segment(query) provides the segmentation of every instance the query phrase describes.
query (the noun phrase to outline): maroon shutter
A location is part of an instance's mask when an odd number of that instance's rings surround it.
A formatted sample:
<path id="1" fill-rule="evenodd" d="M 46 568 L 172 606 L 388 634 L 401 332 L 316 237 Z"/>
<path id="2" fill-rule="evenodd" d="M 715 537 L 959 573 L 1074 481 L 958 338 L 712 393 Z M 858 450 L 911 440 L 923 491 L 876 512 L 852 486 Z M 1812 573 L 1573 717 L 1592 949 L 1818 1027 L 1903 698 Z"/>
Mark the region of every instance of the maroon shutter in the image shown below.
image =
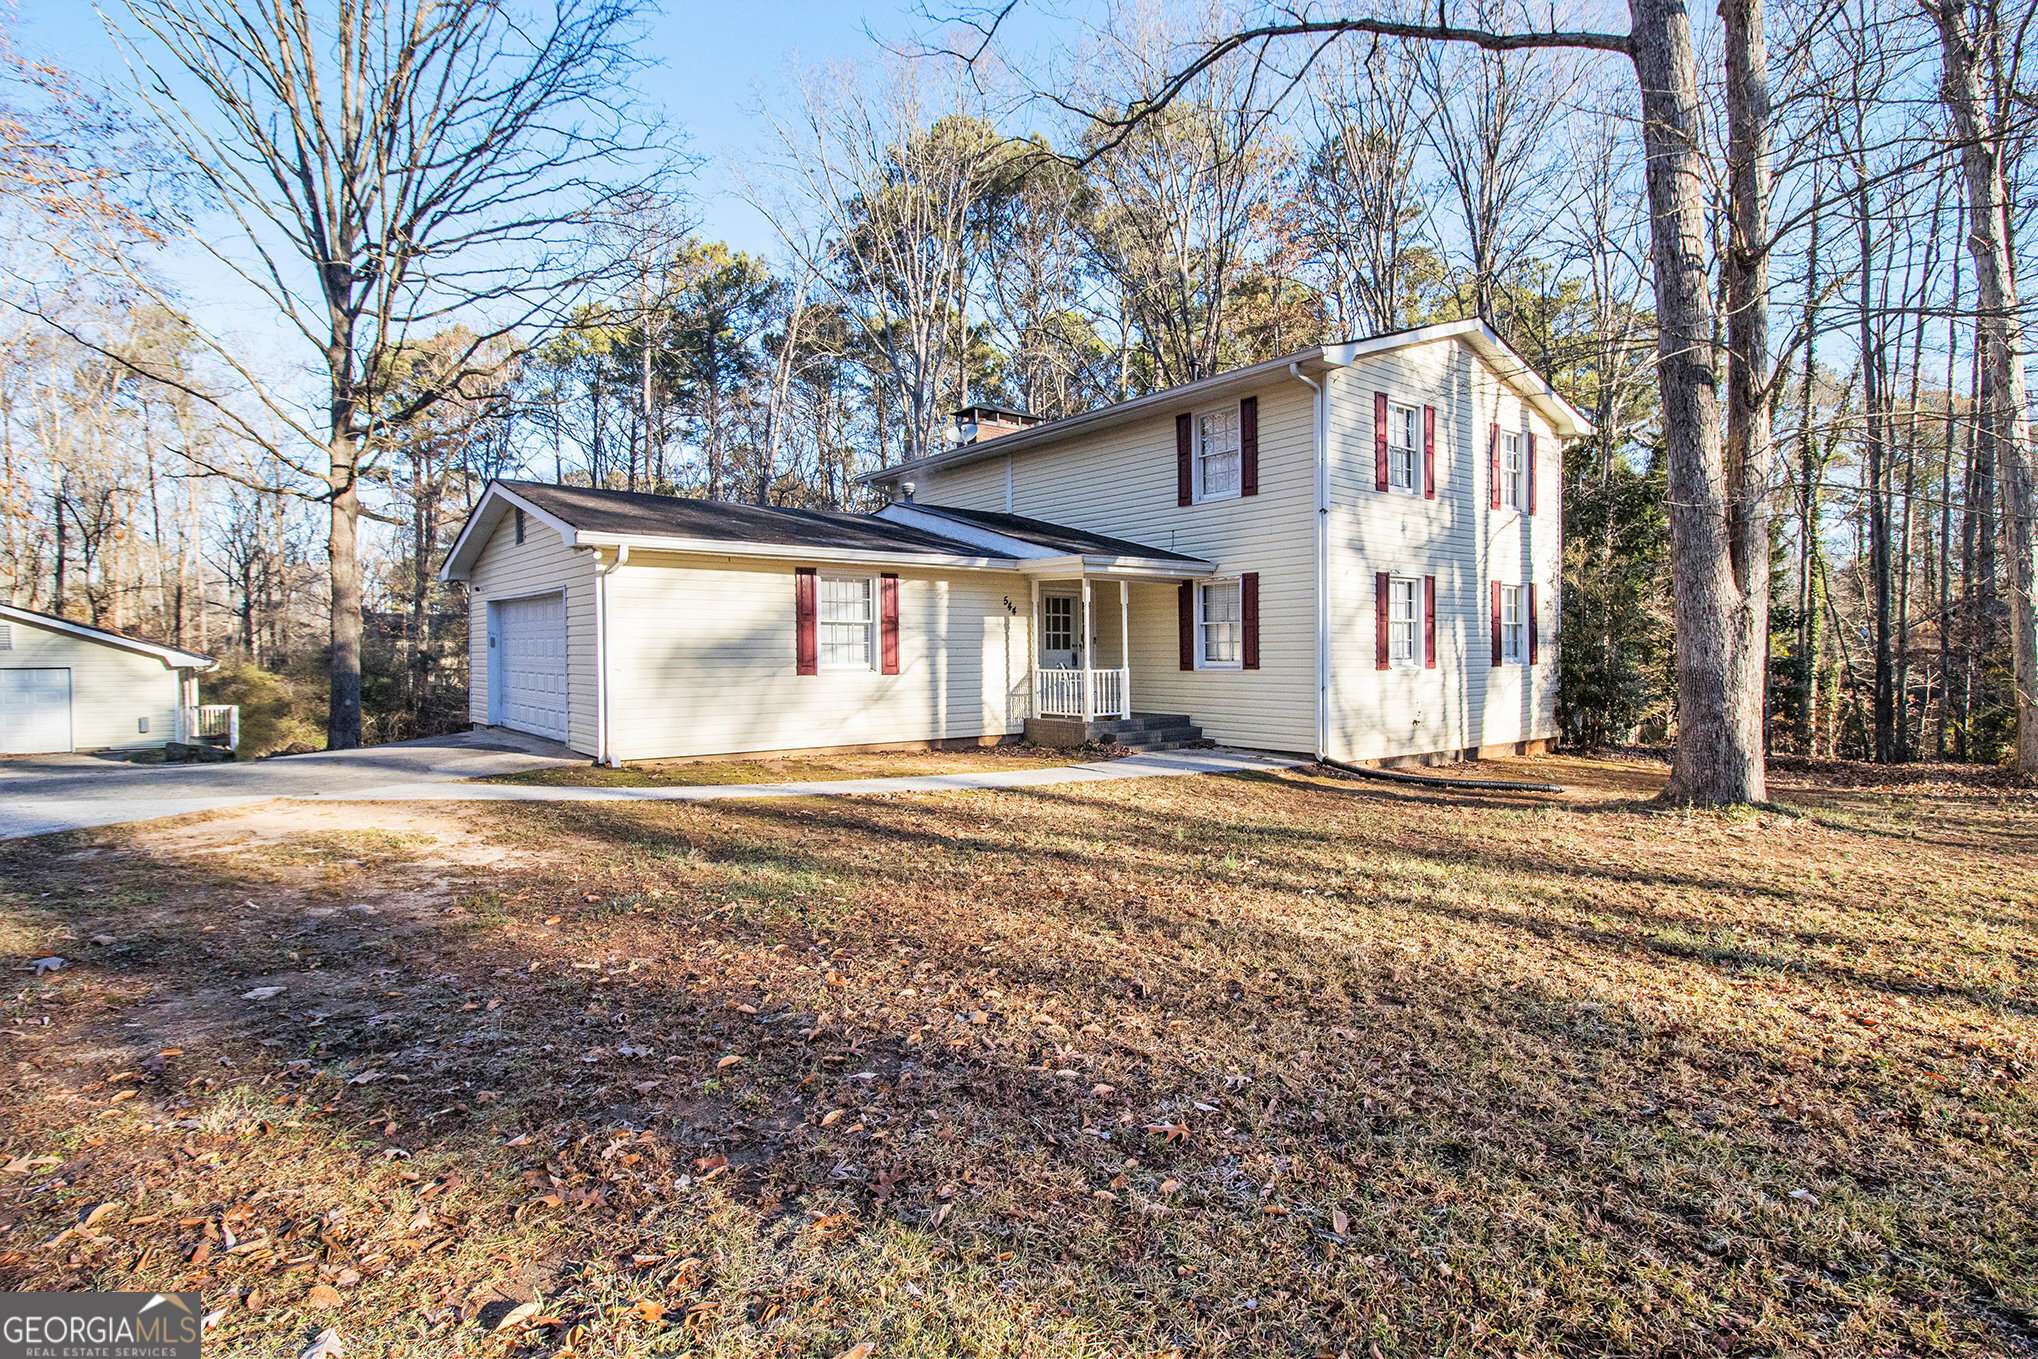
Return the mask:
<path id="1" fill-rule="evenodd" d="M 1489 451 L 1489 487 L 1490 507 L 1497 510 L 1501 507 L 1500 463 L 1499 448 L 1500 431 L 1497 421 L 1490 426 Z"/>
<path id="2" fill-rule="evenodd" d="M 1437 664 L 1436 651 L 1436 576 L 1429 575 L 1424 578 L 1425 644 L 1424 668 L 1435 669 Z"/>
<path id="3" fill-rule="evenodd" d="M 1374 406 L 1374 434 L 1376 490 L 1387 491 L 1389 483 L 1388 460 L 1388 412 L 1389 398 L 1385 392 L 1376 392 Z"/>
<path id="4" fill-rule="evenodd" d="M 1423 461 L 1424 495 L 1427 500 L 1436 498 L 1435 445 L 1436 412 L 1434 407 L 1426 405 L 1423 409 Z"/>
<path id="5" fill-rule="evenodd" d="M 1241 574 L 1242 669 L 1254 670 L 1260 668 L 1260 638 L 1259 575 L 1255 571 Z"/>
<path id="6" fill-rule="evenodd" d="M 1375 575 L 1376 603 L 1375 613 L 1376 633 L 1376 670 L 1386 670 L 1390 668 L 1389 630 L 1390 616 L 1389 590 L 1391 580 L 1387 573 L 1381 572 Z"/>
<path id="7" fill-rule="evenodd" d="M 1248 396 L 1241 399 L 1239 411 L 1241 460 L 1241 496 L 1255 496 L 1258 491 L 1258 441 L 1257 396 Z"/>
<path id="8" fill-rule="evenodd" d="M 1192 503 L 1193 496 L 1192 467 L 1192 416 L 1185 412 L 1176 417 L 1177 487 L 1178 505 L 1186 506 Z"/>
<path id="9" fill-rule="evenodd" d="M 1538 662 L 1538 629 L 1536 609 L 1536 586 L 1532 583 L 1525 586 L 1524 597 L 1524 604 L 1527 614 L 1528 648 L 1528 663 L 1533 666 Z"/>
<path id="10" fill-rule="evenodd" d="M 1526 512 L 1533 516 L 1537 510 L 1536 437 L 1532 432 L 1526 436 L 1526 458 L 1525 469 L 1526 491 Z"/>
<path id="11" fill-rule="evenodd" d="M 1180 583 L 1178 595 L 1179 635 L 1179 666 L 1182 671 L 1195 670 L 1195 627 L 1194 582 L 1185 580 Z"/>
<path id="12" fill-rule="evenodd" d="M 1490 628 L 1491 634 L 1491 662 L 1495 667 L 1503 664 L 1503 648 L 1501 626 L 1502 615 L 1501 602 L 1501 585 L 1497 580 L 1490 584 L 1491 612 Z"/>
<path id="13" fill-rule="evenodd" d="M 795 568 L 796 656 L 796 673 L 801 676 L 818 674 L 816 617 L 817 607 L 817 573 L 815 567 Z"/>
<path id="14" fill-rule="evenodd" d="M 881 673 L 896 676 L 899 672 L 899 577 L 895 574 L 887 573 L 880 576 Z"/>

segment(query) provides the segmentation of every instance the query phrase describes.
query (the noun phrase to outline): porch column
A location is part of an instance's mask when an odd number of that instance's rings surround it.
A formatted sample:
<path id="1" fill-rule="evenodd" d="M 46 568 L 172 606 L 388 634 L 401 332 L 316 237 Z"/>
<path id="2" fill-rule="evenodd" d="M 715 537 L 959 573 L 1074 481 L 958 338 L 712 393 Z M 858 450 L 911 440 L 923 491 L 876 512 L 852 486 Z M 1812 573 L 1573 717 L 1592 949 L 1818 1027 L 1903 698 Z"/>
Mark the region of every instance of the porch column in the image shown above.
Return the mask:
<path id="1" fill-rule="evenodd" d="M 1129 632 L 1129 579 L 1120 578 L 1121 626 L 1121 701 L 1122 707 L 1119 717 L 1129 719 L 1132 714 L 1132 706 L 1130 693 Z"/>
<path id="2" fill-rule="evenodd" d="M 1091 653 L 1090 636 L 1091 632 L 1092 586 L 1090 578 L 1086 575 L 1082 578 L 1080 593 L 1081 630 L 1079 634 L 1082 662 L 1082 718 L 1087 723 L 1095 718 L 1094 669 L 1094 657 Z"/>
<path id="3" fill-rule="evenodd" d="M 1031 626 L 1028 642 L 1028 664 L 1027 669 L 1029 688 L 1028 702 L 1031 715 L 1037 718 L 1041 716 L 1039 699 L 1040 685 L 1038 674 L 1038 655 L 1041 645 L 1041 586 L 1037 576 L 1030 579 L 1031 601 Z"/>

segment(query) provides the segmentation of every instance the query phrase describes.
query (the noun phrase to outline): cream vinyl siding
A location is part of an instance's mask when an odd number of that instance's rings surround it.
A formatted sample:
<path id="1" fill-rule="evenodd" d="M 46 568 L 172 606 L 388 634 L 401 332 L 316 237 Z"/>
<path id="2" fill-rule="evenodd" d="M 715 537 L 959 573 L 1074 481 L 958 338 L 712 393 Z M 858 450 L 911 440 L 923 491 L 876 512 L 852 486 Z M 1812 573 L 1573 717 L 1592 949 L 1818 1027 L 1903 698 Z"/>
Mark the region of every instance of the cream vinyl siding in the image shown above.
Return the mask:
<path id="1" fill-rule="evenodd" d="M 1330 756 L 1356 760 L 1445 752 L 1556 736 L 1556 628 L 1560 577 L 1561 457 L 1558 441 L 1540 415 L 1511 393 L 1475 351 L 1454 340 L 1441 340 L 1365 359 L 1330 374 L 1329 484 L 1330 668 Z M 1437 407 L 1436 499 L 1375 489 L 1374 393 L 1382 389 L 1394 400 Z M 1437 668 L 1375 669 L 1375 575 L 1437 578 Z M 1488 428 L 1497 419 L 1503 427 L 1536 434 L 1537 514 L 1490 508 L 1487 451 Z M 1537 585 L 1538 665 L 1491 664 L 1490 581 Z"/>
<path id="2" fill-rule="evenodd" d="M 569 550 L 560 535 L 535 515 L 526 515 L 525 543 L 515 542 L 515 512 L 509 512 L 497 524 L 475 562 L 469 582 L 470 640 L 470 720 L 483 725 L 490 723 L 489 602 L 560 590 L 565 599 L 568 694 L 567 745 L 575 751 L 598 756 L 598 653 L 595 602 L 595 565 L 593 552 Z"/>
<path id="3" fill-rule="evenodd" d="M 896 743 L 1017 734 L 1027 714 L 1027 582 L 1012 574 L 899 570 L 899 674 L 827 668 L 808 676 L 795 673 L 794 561 L 636 553 L 608 578 L 612 754 L 630 760 L 824 746 Z M 878 574 L 887 568 L 815 564 L 823 574 Z"/>
<path id="4" fill-rule="evenodd" d="M 0 652 L 0 669 L 66 669 L 70 670 L 71 742 L 73 750 L 154 747 L 175 740 L 180 674 L 159 658 L 9 617 L 0 624 L 11 630 L 12 648 Z M 148 732 L 139 731 L 140 720 L 147 719 Z"/>
<path id="5" fill-rule="evenodd" d="M 1178 664 L 1177 586 L 1171 582 L 1132 586 L 1132 692 L 1135 711 L 1187 713 L 1214 741 L 1293 752 L 1315 750 L 1314 446 L 1312 389 L 1284 376 L 1258 387 L 1258 495 L 1183 506 L 1177 505 L 1175 411 L 1011 457 L 1011 512 L 1211 560 L 1224 577 L 1254 570 L 1260 574 L 1260 670 L 1181 671 Z M 977 464 L 919 474 L 916 498 L 927 505 L 1006 511 L 1005 458 L 989 458 Z M 1116 665 L 1117 586 L 1093 580 L 1093 605 L 1103 623 L 1099 664 Z M 1236 393 L 1193 410 L 1238 403 Z"/>

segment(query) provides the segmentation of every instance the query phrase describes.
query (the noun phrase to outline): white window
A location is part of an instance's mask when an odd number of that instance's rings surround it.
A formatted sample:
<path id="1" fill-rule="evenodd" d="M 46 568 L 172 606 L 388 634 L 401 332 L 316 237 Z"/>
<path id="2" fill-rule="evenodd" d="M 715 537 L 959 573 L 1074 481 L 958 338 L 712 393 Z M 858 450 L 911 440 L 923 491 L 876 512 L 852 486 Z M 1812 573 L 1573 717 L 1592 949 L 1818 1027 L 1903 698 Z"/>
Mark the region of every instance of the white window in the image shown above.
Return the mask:
<path id="1" fill-rule="evenodd" d="M 1238 408 L 1232 407 L 1200 413 L 1196 418 L 1195 501 L 1236 498 L 1241 492 L 1241 446 Z"/>
<path id="2" fill-rule="evenodd" d="M 1505 664 L 1521 664 L 1525 662 L 1527 650 L 1526 635 L 1526 618 L 1523 606 L 1525 591 L 1523 587 L 1515 585 L 1503 585 L 1500 590 L 1501 615 L 1502 657 Z"/>
<path id="3" fill-rule="evenodd" d="M 1500 479 L 1501 505 L 1505 508 L 1520 508 L 1523 502 L 1522 492 L 1524 463 L 1523 453 L 1524 437 L 1520 432 L 1502 432 L 1500 436 Z"/>
<path id="4" fill-rule="evenodd" d="M 876 586 L 873 577 L 822 575 L 819 580 L 818 641 L 820 668 L 839 670 L 875 669 Z"/>
<path id="5" fill-rule="evenodd" d="M 1421 411 L 1417 407 L 1393 403 L 1388 408 L 1388 468 L 1390 489 L 1417 494 L 1420 489 L 1417 479 L 1422 447 Z"/>
<path id="6" fill-rule="evenodd" d="M 1395 577 L 1388 581 L 1388 651 L 1390 662 L 1397 666 L 1420 666 L 1424 661 L 1422 635 L 1418 630 L 1422 596 L 1422 583 L 1419 579 Z"/>
<path id="7" fill-rule="evenodd" d="M 1043 618 L 1044 650 L 1051 652 L 1071 652 L 1075 650 L 1074 635 L 1075 599 L 1066 595 L 1047 595 L 1042 598 Z"/>
<path id="8" fill-rule="evenodd" d="M 1198 611 L 1199 665 L 1204 668 L 1237 668 L 1242 666 L 1242 625 L 1240 580 L 1232 579 L 1201 584 L 1197 590 Z"/>

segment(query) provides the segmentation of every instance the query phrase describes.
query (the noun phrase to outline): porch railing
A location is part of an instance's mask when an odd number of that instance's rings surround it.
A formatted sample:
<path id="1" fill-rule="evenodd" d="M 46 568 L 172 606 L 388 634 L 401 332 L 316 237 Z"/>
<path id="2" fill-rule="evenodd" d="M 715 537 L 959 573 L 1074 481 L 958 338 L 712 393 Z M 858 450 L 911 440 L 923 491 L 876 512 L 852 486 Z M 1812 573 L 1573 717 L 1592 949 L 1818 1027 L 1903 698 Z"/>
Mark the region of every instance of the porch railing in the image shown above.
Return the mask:
<path id="1" fill-rule="evenodd" d="M 202 705 L 190 710 L 190 718 L 187 727 L 193 741 L 220 744 L 231 750 L 237 750 L 240 736 L 239 710 L 237 705 Z"/>
<path id="2" fill-rule="evenodd" d="M 1085 714 L 1085 684 L 1091 689 L 1088 711 L 1092 717 L 1121 718 L 1130 716 L 1127 700 L 1130 673 L 1125 669 L 1042 668 L 1036 671 L 1035 696 L 1035 716 L 1045 718 L 1083 718 Z"/>

